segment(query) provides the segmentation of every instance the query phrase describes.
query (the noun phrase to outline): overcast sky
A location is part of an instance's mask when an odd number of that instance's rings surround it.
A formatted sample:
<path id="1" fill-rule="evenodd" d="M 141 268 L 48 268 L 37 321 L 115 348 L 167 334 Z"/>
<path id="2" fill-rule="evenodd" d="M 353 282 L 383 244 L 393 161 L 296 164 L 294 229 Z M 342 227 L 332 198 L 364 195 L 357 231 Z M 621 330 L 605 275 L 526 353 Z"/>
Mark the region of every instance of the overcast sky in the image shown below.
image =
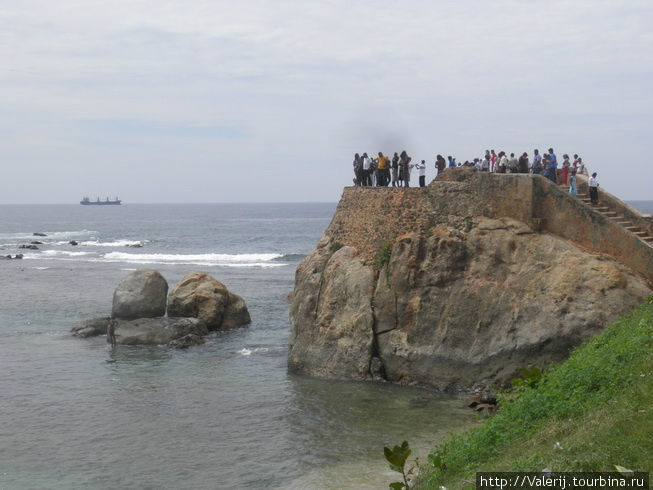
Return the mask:
<path id="1" fill-rule="evenodd" d="M 606 189 L 625 199 L 653 199 L 653 1 L 515 1 L 261 0 L 257 1 L 179 0 L 0 0 L 0 203 L 75 203 L 83 196 L 119 196 L 126 202 L 205 202 L 336 201 L 353 176 L 351 162 L 354 152 L 407 151 L 415 159 L 427 159 L 429 181 L 435 174 L 433 163 L 436 153 L 469 160 L 489 149 L 519 152 L 555 147 L 557 155 L 579 153 Z"/>

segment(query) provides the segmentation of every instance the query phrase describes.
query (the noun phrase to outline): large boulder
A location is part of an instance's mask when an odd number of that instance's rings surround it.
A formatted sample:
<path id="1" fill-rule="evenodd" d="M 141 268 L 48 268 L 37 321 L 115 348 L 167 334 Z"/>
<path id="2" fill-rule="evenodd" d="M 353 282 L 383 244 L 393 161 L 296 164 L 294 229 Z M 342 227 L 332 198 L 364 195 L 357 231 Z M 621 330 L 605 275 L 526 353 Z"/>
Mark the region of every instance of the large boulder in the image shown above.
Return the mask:
<path id="1" fill-rule="evenodd" d="M 361 264 L 353 247 L 343 247 L 333 254 L 328 247 L 319 247 L 298 266 L 296 277 L 297 285 L 290 313 L 292 328 L 288 358 L 288 365 L 291 370 L 317 376 L 338 378 L 349 377 L 364 379 L 370 375 L 370 365 L 375 354 L 374 333 L 374 317 L 371 305 L 375 282 L 374 268 Z"/>
<path id="2" fill-rule="evenodd" d="M 250 316 L 244 301 L 241 297 L 229 291 L 226 286 L 206 273 L 192 272 L 182 278 L 174 287 L 168 297 L 167 308 L 169 317 L 191 317 L 201 319 L 210 330 L 235 328 L 251 322 Z"/>
<path id="3" fill-rule="evenodd" d="M 123 319 L 152 318 L 165 316 L 168 287 L 167 282 L 158 271 L 150 269 L 144 269 L 131 272 L 118 285 L 113 295 L 112 317 Z"/>
<path id="4" fill-rule="evenodd" d="M 288 360 L 289 369 L 312 375 L 343 378 L 373 379 L 379 376 L 397 383 L 428 385 L 443 391 L 486 390 L 495 384 L 507 384 L 524 367 L 562 361 L 576 345 L 599 332 L 612 320 L 635 307 L 653 292 L 645 279 L 609 257 L 593 254 L 555 235 L 537 232 L 522 222 L 510 219 L 470 218 L 462 222 L 454 216 L 442 218 L 450 223 L 430 228 L 428 232 L 404 234 L 392 242 L 391 252 L 381 261 L 364 260 L 350 246 L 334 247 L 327 236 L 298 267 L 290 316 L 292 327 Z"/>
<path id="5" fill-rule="evenodd" d="M 168 345 L 174 341 L 190 336 L 189 338 L 198 339 L 209 332 L 204 322 L 196 318 L 176 318 L 160 317 L 158 318 L 143 318 L 132 320 L 126 320 L 122 319 L 116 320 L 115 331 L 115 335 L 116 343 L 130 345 Z M 173 342 L 171 346 L 176 346 Z M 197 342 L 201 344 L 201 340 Z"/>

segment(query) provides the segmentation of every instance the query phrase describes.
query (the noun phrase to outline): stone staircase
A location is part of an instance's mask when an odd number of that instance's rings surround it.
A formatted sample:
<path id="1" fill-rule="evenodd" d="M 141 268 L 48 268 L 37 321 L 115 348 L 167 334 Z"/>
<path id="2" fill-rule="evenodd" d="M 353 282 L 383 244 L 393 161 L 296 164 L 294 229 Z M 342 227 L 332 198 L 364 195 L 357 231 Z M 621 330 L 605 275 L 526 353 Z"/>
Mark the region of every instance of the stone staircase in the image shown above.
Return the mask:
<path id="1" fill-rule="evenodd" d="M 623 216 L 621 216 L 615 211 L 606 206 L 592 204 L 588 194 L 579 192 L 576 197 L 594 209 L 624 228 L 638 237 L 648 245 L 653 247 L 653 236 L 641 227 L 636 225 L 631 221 Z M 568 191 L 569 186 L 564 184 L 558 184 L 560 188 Z"/>

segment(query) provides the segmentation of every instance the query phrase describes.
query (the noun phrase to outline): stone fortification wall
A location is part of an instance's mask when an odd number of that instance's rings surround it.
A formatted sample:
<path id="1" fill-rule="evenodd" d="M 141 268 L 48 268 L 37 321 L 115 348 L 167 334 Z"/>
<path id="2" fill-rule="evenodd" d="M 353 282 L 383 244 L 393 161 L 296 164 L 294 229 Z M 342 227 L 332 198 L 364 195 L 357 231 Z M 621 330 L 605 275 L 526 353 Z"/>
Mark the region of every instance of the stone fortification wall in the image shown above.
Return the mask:
<path id="1" fill-rule="evenodd" d="M 551 184 L 547 179 L 539 176 L 533 180 L 536 206 L 534 212 L 541 220 L 541 229 L 569 240 L 589 250 L 608 255 L 645 277 L 649 283 L 653 285 L 653 247 L 645 243 L 635 235 L 580 200 L 575 198 L 571 198 L 565 190 Z"/>
<path id="2" fill-rule="evenodd" d="M 565 191 L 539 175 L 505 174 L 493 174 L 458 168 L 447 170 L 425 188 L 396 188 L 350 187 L 345 189 L 331 224 L 326 233 L 331 242 L 355 248 L 362 259 L 374 259 L 385 244 L 393 243 L 396 238 L 411 232 L 424 233 L 430 229 L 445 223 L 463 230 L 473 217 L 510 218 L 523 222 L 536 231 L 549 232 L 571 241 L 587 250 L 611 256 L 645 278 L 653 285 L 653 248 L 634 235 L 578 199 L 573 198 Z M 608 193 L 603 193 L 605 202 L 609 199 Z M 622 202 L 612 196 L 615 205 Z"/>
<path id="3" fill-rule="evenodd" d="M 343 194 L 331 223 L 326 232 L 332 244 L 350 246 L 356 249 L 362 259 L 373 259 L 385 244 L 394 242 L 397 237 L 410 232 L 424 232 L 430 225 L 431 220 L 426 195 L 426 188 L 410 188 L 406 189 L 377 187 L 349 187 L 344 189 Z"/>

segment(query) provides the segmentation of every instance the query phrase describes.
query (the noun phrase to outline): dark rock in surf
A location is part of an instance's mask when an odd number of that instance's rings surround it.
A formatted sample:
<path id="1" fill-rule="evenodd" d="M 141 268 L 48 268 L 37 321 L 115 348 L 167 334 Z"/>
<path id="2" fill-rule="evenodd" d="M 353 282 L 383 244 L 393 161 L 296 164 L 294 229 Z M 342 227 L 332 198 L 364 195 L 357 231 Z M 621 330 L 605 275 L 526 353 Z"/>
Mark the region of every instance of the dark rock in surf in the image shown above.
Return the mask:
<path id="1" fill-rule="evenodd" d="M 73 336 L 84 338 L 93 336 L 106 335 L 109 323 L 112 319 L 109 317 L 91 319 L 84 321 L 71 329 Z"/>
<path id="2" fill-rule="evenodd" d="M 205 343 L 204 338 L 199 335 L 190 333 L 180 338 L 174 340 L 168 343 L 168 347 L 180 349 L 184 349 L 188 348 L 192 346 L 201 345 Z"/>
<path id="3" fill-rule="evenodd" d="M 39 249 L 38 246 L 30 244 L 30 245 L 23 244 L 18 247 L 20 249 L 24 249 L 37 250 Z"/>
<path id="4" fill-rule="evenodd" d="M 150 269 L 144 269 L 131 272 L 118 285 L 113 295 L 112 318 L 128 319 L 151 318 L 165 316 L 168 287 L 167 282 L 158 271 Z"/>
<path id="5" fill-rule="evenodd" d="M 74 240 L 70 240 L 72 241 L 69 241 L 69 244 L 73 246 L 77 246 L 78 244 L 78 242 Z"/>
<path id="6" fill-rule="evenodd" d="M 158 318 L 142 318 L 131 320 L 117 319 L 115 329 L 116 344 L 135 345 L 167 345 L 174 341 L 179 340 L 178 344 L 197 345 L 190 342 L 207 334 L 208 330 L 204 322 L 196 318 L 175 318 L 162 317 Z M 180 340 L 190 335 L 194 336 L 184 340 Z"/>
<path id="7" fill-rule="evenodd" d="M 33 236 L 46 237 L 47 235 L 48 234 L 38 232 L 34 232 L 33 235 Z"/>

